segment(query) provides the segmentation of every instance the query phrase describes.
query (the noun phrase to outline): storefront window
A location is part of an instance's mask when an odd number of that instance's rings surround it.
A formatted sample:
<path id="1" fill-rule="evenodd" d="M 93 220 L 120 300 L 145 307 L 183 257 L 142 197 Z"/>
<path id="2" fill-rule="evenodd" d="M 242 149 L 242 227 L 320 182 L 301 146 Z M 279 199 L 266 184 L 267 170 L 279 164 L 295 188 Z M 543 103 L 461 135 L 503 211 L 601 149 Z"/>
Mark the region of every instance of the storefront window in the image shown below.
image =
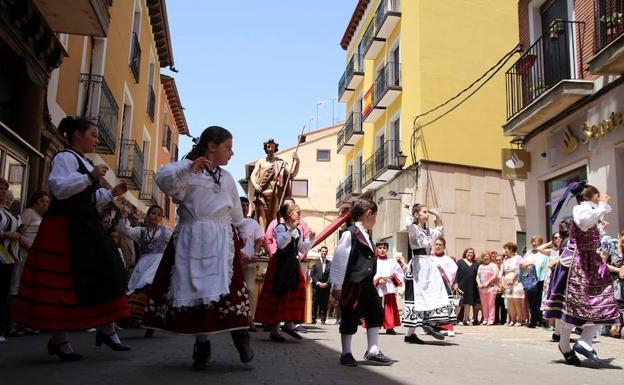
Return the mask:
<path id="1" fill-rule="evenodd" d="M 547 201 L 555 201 L 559 199 L 565 191 L 567 187 L 570 183 L 585 180 L 587 180 L 587 170 L 585 166 L 547 181 L 546 184 L 546 197 Z M 547 232 L 546 236 L 550 239 L 551 235 L 558 230 L 560 221 L 567 217 L 571 217 L 573 208 L 577 203 L 575 199 L 568 197 L 564 203 L 559 213 L 555 222 L 551 224 L 551 217 L 556 205 L 548 206 L 546 211 L 547 215 L 546 221 L 547 225 Z"/>
<path id="2" fill-rule="evenodd" d="M 7 141 L 3 141 L 0 145 L 0 176 L 9 182 L 9 188 L 12 192 L 16 200 L 10 209 L 16 213 L 20 213 L 25 206 L 26 194 L 27 190 L 26 186 L 28 165 L 26 156 L 21 157 L 20 152 L 9 146 Z"/>

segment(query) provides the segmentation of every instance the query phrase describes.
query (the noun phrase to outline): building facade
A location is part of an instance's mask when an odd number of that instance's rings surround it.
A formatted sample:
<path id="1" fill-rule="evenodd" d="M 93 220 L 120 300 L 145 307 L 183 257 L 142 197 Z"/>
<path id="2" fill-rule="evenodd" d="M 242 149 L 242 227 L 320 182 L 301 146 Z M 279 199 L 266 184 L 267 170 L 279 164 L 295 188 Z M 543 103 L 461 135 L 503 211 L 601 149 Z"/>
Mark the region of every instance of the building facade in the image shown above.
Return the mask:
<path id="1" fill-rule="evenodd" d="M 465 247 L 471 246 L 479 250 L 501 248 L 502 243 L 523 237 L 522 183 L 502 180 L 500 170 L 500 151 L 510 142 L 496 129 L 506 109 L 499 93 L 505 88 L 503 75 L 495 76 L 463 105 L 434 123 L 427 124 L 447 111 L 448 107 L 416 119 L 420 115 L 447 100 L 471 83 L 514 48 L 517 10 L 513 3 L 492 0 L 437 2 L 418 0 L 359 0 L 340 43 L 346 54 L 346 68 L 338 86 L 339 101 L 346 103 L 347 117 L 344 129 L 338 134 L 338 153 L 346 156 L 342 169 L 343 178 L 336 191 L 336 206 L 345 208 L 362 192 L 373 189 L 380 209 L 372 237 L 387 240 L 395 252 L 406 254 L 408 247 L 404 227 L 405 205 L 419 202 L 440 210 L 444 221 L 449 255 L 459 256 Z"/>
<path id="2" fill-rule="evenodd" d="M 165 4 L 164 0 L 135 0 L 114 2 L 108 9 L 110 13 L 110 23 L 107 37 L 88 37 L 63 33 L 59 37 L 67 55 L 62 65 L 52 72 L 48 87 L 47 100 L 52 126 L 57 126 L 61 119 L 68 115 L 83 116 L 95 122 L 99 129 L 99 143 L 96 153 L 88 155 L 95 164 L 105 164 L 110 168 L 104 178 L 105 184 L 113 186 L 122 181 L 127 183 L 130 192 L 123 196 L 142 216 L 153 203 L 165 207 L 165 215 L 172 225 L 174 217 L 170 201 L 156 187 L 153 176 L 159 165 L 172 161 L 177 155 L 178 134 L 189 134 L 175 83 L 171 77 L 160 74 L 160 68 L 173 67 L 173 54 Z M 58 136 L 48 148 L 48 159 L 63 145 Z M 47 178 L 44 174 L 43 185 Z"/>
<path id="3" fill-rule="evenodd" d="M 624 171 L 624 90 L 621 75 L 624 71 L 624 56 L 621 52 L 624 45 L 624 2 L 613 0 L 532 0 L 518 1 L 519 37 L 525 51 L 507 73 L 507 118 L 503 127 L 506 135 L 517 138 L 530 158 L 531 167 L 526 184 L 527 233 L 549 236 L 558 229 L 558 222 L 570 215 L 575 201 L 567 201 L 557 219 L 551 222 L 552 208 L 545 203 L 559 199 L 570 182 L 585 180 L 613 198 L 610 202 L 614 210 L 604 218 L 610 223 L 606 231 L 613 235 L 624 228 L 624 213 L 621 208 L 624 200 L 624 180 L 620 176 Z"/>

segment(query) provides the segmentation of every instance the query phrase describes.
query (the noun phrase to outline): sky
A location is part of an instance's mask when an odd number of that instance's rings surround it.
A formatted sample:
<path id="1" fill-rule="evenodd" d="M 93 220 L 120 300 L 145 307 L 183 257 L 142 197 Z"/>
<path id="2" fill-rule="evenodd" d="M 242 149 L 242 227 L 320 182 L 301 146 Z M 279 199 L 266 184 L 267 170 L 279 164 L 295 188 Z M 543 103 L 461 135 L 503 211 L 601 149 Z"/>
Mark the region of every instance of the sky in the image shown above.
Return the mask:
<path id="1" fill-rule="evenodd" d="M 171 0 L 166 3 L 171 36 L 176 73 L 162 70 L 175 78 L 189 128 L 193 136 L 199 136 L 204 128 L 214 124 L 224 127 L 233 133 L 234 156 L 226 168 L 238 180 L 244 177 L 244 165 L 264 155 L 262 144 L 269 137 L 275 138 L 283 149 L 294 145 L 304 124 L 307 131 L 317 128 L 317 102 L 326 102 L 318 108 L 318 128 L 344 120 L 344 105 L 336 101 L 338 83 L 346 67 L 345 52 L 339 44 L 358 0 L 264 0 L 193 1 L 189 0 Z M 188 138 L 181 138 L 180 154 L 186 154 L 192 145 Z"/>

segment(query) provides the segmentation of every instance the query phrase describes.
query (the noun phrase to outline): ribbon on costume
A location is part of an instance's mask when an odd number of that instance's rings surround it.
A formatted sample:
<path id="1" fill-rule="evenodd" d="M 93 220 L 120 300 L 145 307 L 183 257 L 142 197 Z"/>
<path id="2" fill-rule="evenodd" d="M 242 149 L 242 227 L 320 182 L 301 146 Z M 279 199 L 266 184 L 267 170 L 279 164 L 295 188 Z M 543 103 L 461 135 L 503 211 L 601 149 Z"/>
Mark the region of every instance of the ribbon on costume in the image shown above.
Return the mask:
<path id="1" fill-rule="evenodd" d="M 563 194 L 557 199 L 546 203 L 546 206 L 551 206 L 556 205 L 556 206 L 550 219 L 551 225 L 555 225 L 554 224 L 562 207 L 571 191 L 580 185 L 586 182 L 571 182 L 566 188 Z"/>

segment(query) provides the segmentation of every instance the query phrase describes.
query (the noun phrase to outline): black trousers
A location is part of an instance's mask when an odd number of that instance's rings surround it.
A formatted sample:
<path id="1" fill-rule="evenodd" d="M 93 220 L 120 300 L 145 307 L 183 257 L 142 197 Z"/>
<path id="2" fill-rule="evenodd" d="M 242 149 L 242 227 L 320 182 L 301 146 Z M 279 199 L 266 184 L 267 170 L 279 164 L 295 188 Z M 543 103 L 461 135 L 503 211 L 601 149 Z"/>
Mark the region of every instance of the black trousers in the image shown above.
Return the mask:
<path id="1" fill-rule="evenodd" d="M 10 299 L 10 295 L 9 295 L 13 269 L 14 269 L 14 264 L 6 264 L 0 263 L 0 335 L 4 335 L 8 328 L 9 324 Z"/>
<path id="2" fill-rule="evenodd" d="M 543 324 L 543 320 L 542 311 L 540 310 L 542 298 L 543 288 L 544 281 L 539 281 L 533 289 L 529 290 L 525 290 L 527 298 L 530 316 L 529 325 L 536 326 Z"/>
<path id="3" fill-rule="evenodd" d="M 507 319 L 507 310 L 505 307 L 504 303 L 504 299 L 502 295 L 502 293 L 500 293 L 496 295 L 495 302 L 495 324 L 499 324 L 501 325 L 506 323 Z"/>
<path id="4" fill-rule="evenodd" d="M 327 317 L 327 310 L 330 292 L 330 288 L 329 286 L 324 288 L 313 287 L 313 296 L 312 317 L 313 321 L 316 320 L 317 316 L 323 321 L 325 321 Z"/>
<path id="5" fill-rule="evenodd" d="M 364 319 L 367 328 L 382 327 L 384 319 L 384 314 L 380 298 L 375 287 L 371 276 L 360 283 L 345 282 L 342 288 L 340 303 L 341 319 L 339 330 L 341 334 L 353 335 L 357 332 L 357 327 L 361 324 L 361 320 Z"/>

